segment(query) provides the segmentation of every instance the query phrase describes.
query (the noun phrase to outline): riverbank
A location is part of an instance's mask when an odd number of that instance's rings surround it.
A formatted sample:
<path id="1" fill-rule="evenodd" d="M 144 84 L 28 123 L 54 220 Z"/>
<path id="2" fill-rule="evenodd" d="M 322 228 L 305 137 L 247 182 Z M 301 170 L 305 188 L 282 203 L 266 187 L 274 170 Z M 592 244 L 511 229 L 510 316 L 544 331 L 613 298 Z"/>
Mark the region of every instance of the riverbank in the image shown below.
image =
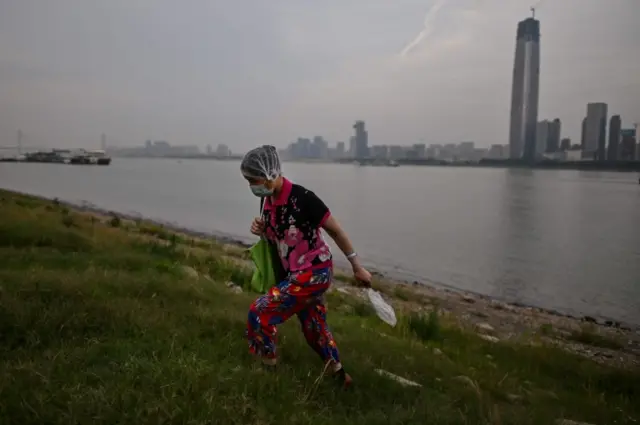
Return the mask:
<path id="1" fill-rule="evenodd" d="M 461 327 L 479 333 L 490 340 L 518 340 L 534 336 L 571 352 L 602 363 L 626 367 L 640 367 L 640 327 L 633 324 L 588 316 L 572 316 L 556 311 L 529 305 L 505 302 L 480 294 L 461 291 L 452 288 L 416 281 L 411 282 L 394 279 L 378 271 L 373 270 L 377 288 L 393 300 L 395 307 L 411 312 L 428 313 L 437 307 L 439 314 L 448 316 Z M 199 231 L 182 226 L 178 223 L 152 220 L 135 213 L 125 213 L 109 211 L 87 202 L 78 204 L 24 194 L 19 194 L 24 197 L 37 199 L 43 202 L 52 202 L 77 211 L 90 214 L 105 222 L 115 219 L 124 223 L 127 228 L 141 229 L 147 234 L 158 236 L 167 241 L 171 234 L 178 234 L 180 239 L 189 238 L 204 246 L 213 242 L 224 249 L 225 258 L 241 268 L 250 270 L 252 265 L 245 253 L 251 242 L 232 235 Z M 334 287 L 342 293 L 354 297 L 362 297 L 362 293 L 350 284 L 349 269 L 338 269 Z"/>
<path id="2" fill-rule="evenodd" d="M 548 424 L 564 418 L 597 424 L 631 423 L 640 418 L 640 397 L 637 390 L 640 374 L 631 362 L 615 362 L 606 356 L 596 361 L 569 353 L 553 340 L 561 337 L 560 325 L 546 324 L 535 331 L 515 331 L 513 337 L 504 336 L 498 318 L 512 324 L 515 316 L 539 317 L 540 312 L 435 289 L 380 281 L 375 284 L 396 307 L 401 323 L 393 329 L 378 320 L 356 289 L 343 279 L 328 296 L 329 318 L 345 362 L 357 383 L 352 392 L 337 391 L 328 378 L 314 386 L 322 367 L 302 339 L 297 322 L 282 326 L 282 365 L 276 376 L 266 375 L 254 366 L 242 337 L 247 307 L 255 296 L 240 289 L 251 278 L 242 246 L 189 235 L 143 220 L 77 210 L 56 202 L 0 191 L 0 359 L 0 417 L 11 423 L 301 423 L 477 423 Z M 577 329 L 565 338 L 601 351 L 624 355 L 633 354 L 632 331 L 570 321 Z M 399 384 L 376 370 L 384 370 L 413 381 L 418 387 Z"/>

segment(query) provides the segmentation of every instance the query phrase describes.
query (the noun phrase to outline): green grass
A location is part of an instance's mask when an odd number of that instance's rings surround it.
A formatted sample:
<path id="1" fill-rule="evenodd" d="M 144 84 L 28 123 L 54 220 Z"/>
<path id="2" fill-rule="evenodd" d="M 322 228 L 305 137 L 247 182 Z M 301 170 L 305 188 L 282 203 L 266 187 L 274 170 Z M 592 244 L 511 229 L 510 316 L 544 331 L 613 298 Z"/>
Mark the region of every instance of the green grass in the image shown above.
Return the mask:
<path id="1" fill-rule="evenodd" d="M 322 381 L 314 394 L 305 400 L 323 366 L 306 345 L 295 318 L 281 327 L 281 365 L 276 375 L 262 373 L 248 353 L 244 333 L 247 309 L 255 294 L 232 295 L 223 282 L 245 283 L 251 274 L 222 256 L 224 249 L 211 241 L 191 243 L 189 237 L 168 237 L 163 231 L 141 232 L 138 225 L 114 224 L 111 217 L 101 220 L 65 209 L 58 204 L 0 191 L 0 423 L 6 424 L 305 424 L 551 424 L 559 417 L 599 424 L 628 423 L 640 419 L 639 372 L 605 367 L 550 346 L 532 346 L 509 343 L 490 344 L 436 316 L 401 316 L 396 329 L 383 324 L 364 302 L 338 293 L 328 294 L 329 319 L 346 366 L 355 379 L 355 387 L 347 393 L 336 388 L 328 378 Z M 374 372 L 378 367 L 422 384 L 422 388 L 406 388 Z M 181 268 L 186 264 L 214 280 L 188 278 Z M 433 354 L 436 345 L 443 354 Z"/>
<path id="2" fill-rule="evenodd" d="M 568 339 L 590 346 L 618 350 L 622 349 L 624 346 L 623 342 L 613 337 L 599 334 L 593 327 L 585 326 L 581 330 L 572 332 Z"/>

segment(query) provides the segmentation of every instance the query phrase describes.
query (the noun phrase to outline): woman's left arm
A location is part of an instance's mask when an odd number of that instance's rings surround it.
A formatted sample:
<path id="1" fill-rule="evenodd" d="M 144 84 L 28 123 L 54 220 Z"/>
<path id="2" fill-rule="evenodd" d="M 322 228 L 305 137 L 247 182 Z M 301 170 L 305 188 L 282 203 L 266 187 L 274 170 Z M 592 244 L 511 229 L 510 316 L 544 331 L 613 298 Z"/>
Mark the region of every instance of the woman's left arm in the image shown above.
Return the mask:
<path id="1" fill-rule="evenodd" d="M 335 242 L 340 249 L 351 263 L 354 275 L 357 280 L 367 286 L 371 286 L 371 274 L 362 266 L 350 240 L 338 221 L 331 215 L 326 220 L 323 225 L 323 228 Z"/>

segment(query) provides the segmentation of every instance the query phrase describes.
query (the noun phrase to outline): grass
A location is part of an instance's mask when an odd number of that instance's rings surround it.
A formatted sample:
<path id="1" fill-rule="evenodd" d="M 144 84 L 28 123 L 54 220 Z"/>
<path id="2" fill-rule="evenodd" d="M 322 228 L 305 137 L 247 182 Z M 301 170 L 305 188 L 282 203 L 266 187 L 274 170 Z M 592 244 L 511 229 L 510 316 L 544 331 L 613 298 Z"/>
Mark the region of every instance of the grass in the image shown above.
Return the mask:
<path id="1" fill-rule="evenodd" d="M 364 302 L 335 292 L 328 295 L 329 319 L 345 364 L 357 383 L 351 391 L 343 392 L 325 378 L 310 398 L 305 400 L 322 368 L 314 354 L 306 345 L 295 319 L 281 326 L 281 366 L 275 376 L 262 373 L 249 355 L 243 335 L 248 306 L 256 294 L 233 295 L 224 284 L 228 279 L 244 284 L 251 274 L 225 258 L 223 247 L 211 242 L 192 244 L 187 237 L 167 237 L 164 230 L 151 234 L 140 230 L 140 225 L 113 224 L 112 217 L 100 219 L 65 208 L 58 204 L 0 191 L 0 423 L 14 424 L 270 424 L 550 424 L 560 417 L 597 424 L 629 423 L 640 418 L 639 372 L 602 366 L 553 347 L 486 342 L 436 315 L 401 317 L 395 329 L 382 323 Z M 378 367 L 421 384 L 422 388 L 406 388 L 374 372 Z M 182 271 L 185 264 L 212 279 L 191 278 Z M 342 305 L 354 307 L 343 314 Z M 433 354 L 436 344 L 443 354 Z"/>
<path id="2" fill-rule="evenodd" d="M 616 350 L 624 349 L 624 343 L 621 341 L 613 337 L 599 334 L 594 327 L 584 326 L 578 331 L 572 332 L 568 337 L 568 339 L 590 346 Z"/>
<path id="3" fill-rule="evenodd" d="M 433 310 L 427 315 L 420 313 L 412 313 L 408 318 L 407 323 L 409 328 L 417 338 L 423 341 L 428 341 L 437 340 L 441 338 L 442 329 L 437 310 Z"/>

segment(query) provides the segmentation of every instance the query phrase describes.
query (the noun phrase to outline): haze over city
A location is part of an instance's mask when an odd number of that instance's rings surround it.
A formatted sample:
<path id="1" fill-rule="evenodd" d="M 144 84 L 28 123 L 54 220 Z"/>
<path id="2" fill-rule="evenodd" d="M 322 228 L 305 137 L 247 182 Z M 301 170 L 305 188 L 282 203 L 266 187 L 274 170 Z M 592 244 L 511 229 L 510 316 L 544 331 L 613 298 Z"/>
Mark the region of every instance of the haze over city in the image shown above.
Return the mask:
<path id="1" fill-rule="evenodd" d="M 366 119 L 370 144 L 450 143 L 470 140 L 481 146 L 508 142 L 510 100 L 516 23 L 529 15 L 530 0 L 341 1 L 309 2 L 294 1 L 262 2 L 115 0 L 90 3 L 82 0 L 4 0 L 0 5 L 0 141 L 12 145 L 20 128 L 24 133 L 25 143 L 45 147 L 99 147 L 101 133 L 107 133 L 110 146 L 138 145 L 151 138 L 178 144 L 226 144 L 237 153 L 264 142 L 283 147 L 300 136 L 321 135 L 332 141 L 348 141 L 354 120 Z M 607 102 L 612 113 L 621 114 L 624 128 L 640 120 L 640 58 L 637 53 L 639 3 L 634 0 L 549 0 L 538 3 L 536 16 L 541 22 L 541 66 L 539 119 L 560 117 L 564 136 L 578 141 L 587 102 Z"/>

